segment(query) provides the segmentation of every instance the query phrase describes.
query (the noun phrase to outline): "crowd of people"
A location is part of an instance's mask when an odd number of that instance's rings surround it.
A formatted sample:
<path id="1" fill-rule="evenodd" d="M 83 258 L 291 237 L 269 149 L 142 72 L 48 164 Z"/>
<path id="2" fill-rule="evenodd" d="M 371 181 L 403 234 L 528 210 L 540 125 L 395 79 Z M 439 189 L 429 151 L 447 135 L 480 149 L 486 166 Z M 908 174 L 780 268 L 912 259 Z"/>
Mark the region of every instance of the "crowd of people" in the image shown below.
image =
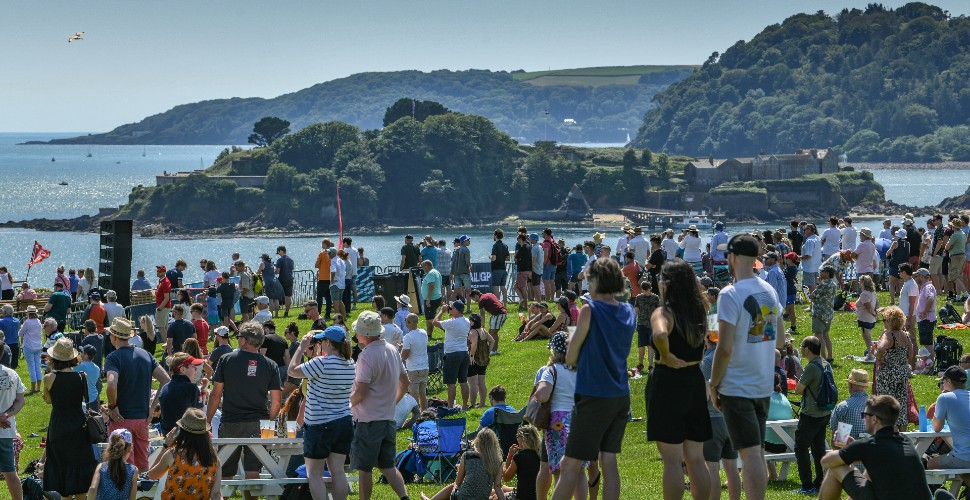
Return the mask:
<path id="1" fill-rule="evenodd" d="M 477 433 L 458 463 L 455 480 L 430 498 L 555 498 L 621 498 L 618 456 L 631 414 L 629 376 L 646 375 L 647 440 L 656 442 L 663 464 L 663 497 L 683 497 L 685 470 L 693 498 L 719 498 L 723 468 L 730 498 L 764 498 L 768 480 L 777 476 L 764 457 L 784 447 L 765 421 L 792 418 L 788 391 L 801 398 L 794 451 L 802 493 L 835 499 L 843 489 L 854 498 L 884 498 L 887 490 L 926 499 L 931 494 L 911 443 L 903 437 L 912 396 L 909 380 L 913 373 L 932 373 L 937 310 L 944 301 L 967 302 L 966 216 L 931 217 L 922 229 L 908 213 L 897 229 L 890 220 L 877 238 L 867 227 L 856 231 L 850 218 L 832 218 L 824 232 L 808 221 L 792 221 L 790 228 L 729 236 L 720 222 L 705 250 L 697 228 L 645 235 L 640 227 L 625 226 L 614 248 L 601 232 L 571 247 L 547 228 L 536 234 L 520 227 L 511 249 L 496 228 L 490 253 L 491 289 L 472 288 L 471 238 L 404 240 L 400 266 L 421 276 L 417 300 L 404 293 L 388 305 L 380 295 L 348 324 L 357 300 L 356 269 L 370 262 L 348 236 L 337 247 L 326 237 L 316 262 L 316 296 L 302 305 L 311 326 L 305 333 L 293 322 L 278 336 L 276 320 L 291 315 L 296 264 L 281 245 L 275 260 L 265 253 L 254 270 L 235 254 L 224 272 L 214 261 L 200 261 L 204 285 L 196 296 L 186 288 L 187 262 L 156 266 L 154 284 L 141 270 L 131 289 L 152 291 L 156 313 L 128 319 L 114 291 L 96 288 L 93 269 L 58 271 L 44 309 L 31 305 L 19 320 L 10 304 L 0 309 L 4 345 L 0 408 L 0 469 L 14 498 L 20 498 L 12 447 L 26 389 L 15 369 L 23 356 L 34 392 L 52 407 L 43 461 L 43 489 L 66 496 L 127 497 L 142 477 L 166 479 L 164 497 L 219 497 L 220 481 L 233 478 L 240 464 L 246 478 L 257 479 L 263 464 L 243 448 L 219 461 L 211 439 L 260 437 L 260 420 L 296 422 L 303 445 L 302 463 L 313 498 L 346 498 L 349 488 L 345 465 L 357 473 L 360 498 L 371 498 L 376 467 L 399 498 L 409 497 L 395 460 L 397 430 L 420 422 L 429 407 L 429 347 L 439 329 L 443 335 L 442 380 L 447 389 L 443 405 L 452 413 L 486 407 Z M 511 303 L 509 284 L 518 297 L 519 331 L 512 342 L 546 339 L 550 358 L 535 374 L 532 401 L 549 409 L 543 421 L 521 426 L 506 457 L 493 431 L 496 410 L 514 413 L 503 386 L 486 384 Z M 951 428 L 954 450 L 929 461 L 928 468 L 970 468 L 970 403 L 965 389 L 970 355 L 942 375 L 940 399 L 929 411 L 933 429 Z M 830 335 L 837 298 L 846 293 L 859 294 L 854 306 L 864 346 L 861 359 L 876 363 L 871 388 L 869 371 L 852 370 L 844 402 L 825 391 L 835 358 Z M 109 436 L 100 449 L 82 438 L 87 409 L 105 412 Z M 799 302 L 811 308 L 811 327 L 799 342 L 795 308 Z M 81 334 L 67 332 L 68 315 L 83 301 Z M 154 430 L 163 438 L 165 451 L 149 464 L 149 444 Z M 3 299 L 14 299 L 13 276 L 0 266 Z M 841 423 L 852 425 L 846 440 L 828 439 Z M 638 364 L 627 370 L 635 332 Z M 878 289 L 889 290 L 890 305 L 879 306 Z M 25 282 L 19 297 L 38 297 Z M 885 331 L 872 334 L 880 317 Z"/>

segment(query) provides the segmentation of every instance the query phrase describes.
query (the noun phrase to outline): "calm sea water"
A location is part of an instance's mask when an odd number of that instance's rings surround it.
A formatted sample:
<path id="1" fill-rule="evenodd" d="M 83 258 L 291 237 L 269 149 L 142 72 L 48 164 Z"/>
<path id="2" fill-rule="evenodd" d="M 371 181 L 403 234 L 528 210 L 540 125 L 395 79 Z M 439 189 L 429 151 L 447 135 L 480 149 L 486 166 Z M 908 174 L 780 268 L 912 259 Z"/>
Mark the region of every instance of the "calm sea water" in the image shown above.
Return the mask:
<path id="1" fill-rule="evenodd" d="M 123 204 L 134 185 L 154 185 L 154 175 L 163 171 L 190 170 L 210 165 L 224 146 L 91 146 L 88 159 L 88 146 L 17 146 L 23 141 L 76 136 L 78 134 L 0 134 L 0 176 L 8 181 L 0 192 L 0 221 L 39 218 L 65 218 L 97 213 L 98 208 Z M 202 258 L 214 260 L 222 267 L 228 265 L 232 252 L 240 252 L 243 259 L 254 263 L 261 253 L 273 254 L 278 244 L 286 245 L 298 268 L 311 268 L 320 247 L 321 236 L 303 237 L 244 237 L 193 239 L 190 233 L 180 240 L 134 238 L 133 268 L 150 270 L 157 264 L 172 265 L 177 257 L 185 258 L 190 264 L 187 279 L 201 279 L 202 273 L 195 264 Z M 34 240 L 52 251 L 52 257 L 31 270 L 31 280 L 42 286 L 51 285 L 56 265 L 65 264 L 70 267 L 98 267 L 98 235 L 90 233 L 43 232 L 21 229 L 0 229 L 0 264 L 7 265 L 17 279 L 23 277 Z M 936 204 L 944 197 L 962 193 L 967 187 L 954 185 L 952 179 L 970 179 L 970 171 L 891 170 L 875 170 L 876 179 L 886 186 L 888 198 L 907 204 Z M 379 235 L 353 235 L 355 246 L 362 246 L 374 265 L 398 265 L 405 229 Z M 468 234 L 473 240 L 471 248 L 474 261 L 485 262 L 490 251 L 493 228 L 471 228 L 466 230 L 410 229 L 418 237 L 428 234 L 450 241 L 461 234 Z M 618 228 L 552 226 L 571 245 L 590 239 L 595 230 L 607 233 L 606 243 L 613 245 L 619 236 Z M 881 226 L 879 221 L 857 221 L 857 227 L 868 226 L 878 230 Z M 729 232 L 756 229 L 746 225 L 728 227 Z M 507 234 L 514 234 L 515 227 L 504 227 Z M 58 186 L 63 180 L 68 186 Z"/>

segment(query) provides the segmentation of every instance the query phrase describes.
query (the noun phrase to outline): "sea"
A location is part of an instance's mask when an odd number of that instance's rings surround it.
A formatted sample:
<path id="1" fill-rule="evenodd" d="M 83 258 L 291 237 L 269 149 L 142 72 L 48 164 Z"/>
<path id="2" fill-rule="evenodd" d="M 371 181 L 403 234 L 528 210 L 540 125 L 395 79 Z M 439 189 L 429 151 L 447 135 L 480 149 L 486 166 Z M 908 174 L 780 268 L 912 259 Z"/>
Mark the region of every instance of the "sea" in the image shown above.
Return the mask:
<path id="1" fill-rule="evenodd" d="M 227 145 L 190 146 L 40 145 L 18 145 L 27 141 L 77 136 L 79 133 L 0 133 L 0 177 L 6 181 L 0 189 L 0 221 L 42 218 L 57 219 L 96 214 L 101 207 L 113 207 L 125 203 L 132 188 L 138 185 L 154 185 L 155 175 L 163 172 L 186 171 L 207 167 Z M 172 266 L 177 258 L 184 258 L 190 265 L 186 273 L 186 280 L 200 281 L 203 273 L 196 264 L 202 259 L 215 260 L 222 269 L 230 263 L 232 252 L 239 252 L 243 260 L 255 264 L 262 253 L 274 254 L 277 245 L 284 245 L 300 269 L 311 269 L 321 246 L 321 237 L 336 239 L 336 233 L 295 236 L 200 237 L 185 233 L 176 239 L 134 237 L 132 270 L 145 269 L 151 275 L 154 265 Z M 76 268 L 98 267 L 99 237 L 96 233 L 53 232 L 0 227 L 0 260 L 18 280 L 24 278 L 35 240 L 51 252 L 50 258 L 30 268 L 30 280 L 37 286 L 50 287 L 58 264 Z M 969 166 L 962 170 L 939 171 L 901 168 L 872 170 L 877 179 L 886 187 L 887 198 L 908 205 L 935 205 L 945 197 L 962 194 L 967 186 L 956 185 L 949 179 L 970 179 Z M 471 250 L 474 262 L 488 262 L 494 226 L 457 229 L 423 228 L 401 228 L 378 234 L 345 234 L 353 238 L 355 247 L 362 247 L 373 265 L 386 266 L 400 264 L 400 249 L 406 234 L 413 234 L 417 240 L 427 234 L 450 241 L 463 234 L 472 238 Z M 605 243 L 614 246 L 620 234 L 619 227 L 590 224 L 547 224 L 557 237 L 563 237 L 570 246 L 592 238 L 594 231 L 606 234 Z M 783 227 L 788 224 L 780 222 L 763 225 L 727 225 L 727 232 L 734 232 Z M 881 230 L 881 219 L 856 220 L 855 226 Z M 516 226 L 503 226 L 506 234 L 514 235 Z M 600 147 L 623 144 L 595 144 Z M 539 233 L 540 226 L 529 229 Z"/>

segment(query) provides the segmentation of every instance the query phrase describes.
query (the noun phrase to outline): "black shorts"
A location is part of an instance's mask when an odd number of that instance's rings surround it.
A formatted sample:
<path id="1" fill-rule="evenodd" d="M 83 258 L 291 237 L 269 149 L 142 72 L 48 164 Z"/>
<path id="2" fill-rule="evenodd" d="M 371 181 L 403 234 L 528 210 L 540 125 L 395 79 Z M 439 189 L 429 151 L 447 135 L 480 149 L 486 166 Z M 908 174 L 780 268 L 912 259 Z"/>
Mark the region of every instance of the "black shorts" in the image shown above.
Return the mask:
<path id="1" fill-rule="evenodd" d="M 764 444 L 767 416 L 771 397 L 759 398 L 749 398 L 720 395 L 721 410 L 730 435 L 733 446 L 738 450 L 756 446 L 760 447 Z"/>
<path id="2" fill-rule="evenodd" d="M 637 334 L 637 344 L 638 348 L 646 347 L 649 346 L 652 340 L 652 326 L 649 324 L 642 325 L 638 323 L 636 328 Z"/>
<path id="3" fill-rule="evenodd" d="M 235 475 L 237 471 L 240 458 L 242 458 L 243 466 L 243 470 L 249 472 L 253 472 L 261 470 L 262 464 L 258 458 L 249 450 L 245 447 L 241 446 L 231 453 L 224 462 L 221 463 L 222 477 L 231 477 Z M 219 436 L 225 438 L 260 438 L 260 427 L 258 419 L 257 421 L 241 422 L 229 423 L 231 422 L 221 422 L 219 428 Z"/>
<path id="4" fill-rule="evenodd" d="M 449 287 L 451 283 L 451 276 L 449 275 L 442 275 L 442 287 Z"/>
<path id="5" fill-rule="evenodd" d="M 467 375 L 468 377 L 479 376 L 486 376 L 487 366 L 483 366 L 470 364 L 468 367 Z"/>
<path id="6" fill-rule="evenodd" d="M 469 370 L 469 356 L 467 351 L 460 351 L 445 354 L 443 362 L 442 373 L 443 382 L 447 385 L 452 385 L 456 383 L 466 383 Z"/>
<path id="7" fill-rule="evenodd" d="M 698 364 L 679 369 L 674 369 L 658 363 L 651 377 L 652 388 L 648 405 L 647 422 L 647 441 L 656 441 L 671 444 L 680 444 L 687 440 L 702 443 L 712 438 L 711 421 L 707 404 L 705 380 Z"/>
<path id="8" fill-rule="evenodd" d="M 877 322 L 865 322 L 857 320 L 857 324 L 860 328 L 868 330 L 872 330 L 875 326 Z"/>
<path id="9" fill-rule="evenodd" d="M 396 426 L 394 420 L 385 421 L 357 422 L 354 430 L 350 455 L 350 466 L 352 470 L 356 470 L 369 472 L 375 467 L 382 469 L 388 469 L 394 467 L 394 462 L 396 443 Z"/>
<path id="10" fill-rule="evenodd" d="M 918 322 L 917 326 L 919 338 L 919 344 L 923 346 L 930 346 L 934 345 L 934 334 L 937 322 L 935 321 L 924 320 Z"/>
<path id="11" fill-rule="evenodd" d="M 719 416 L 711 419 L 712 438 L 704 442 L 703 451 L 705 461 L 710 462 L 718 462 L 722 459 L 729 460 L 734 460 L 738 458 L 738 453 L 732 446 L 723 417 Z"/>
<path id="12" fill-rule="evenodd" d="M 842 489 L 854 500 L 873 500 L 877 498 L 871 482 L 864 474 L 854 467 L 844 477 L 842 481 Z"/>
<path id="13" fill-rule="evenodd" d="M 279 280 L 280 283 L 283 289 L 283 293 L 285 297 L 292 297 L 293 291 L 293 281 L 291 280 L 283 281 L 285 280 Z"/>
<path id="14" fill-rule="evenodd" d="M 437 313 L 440 308 L 442 303 L 442 299 L 441 298 L 433 300 L 430 300 L 430 306 L 426 306 L 424 314 L 427 321 L 432 321 L 436 317 Z"/>
<path id="15" fill-rule="evenodd" d="M 325 459 L 332 453 L 344 455 L 349 455 L 354 434 L 352 418 L 348 416 L 321 424 L 310 425 L 304 426 L 304 457 L 314 459 Z"/>
<path id="16" fill-rule="evenodd" d="M 558 291 L 565 291 L 568 287 L 569 281 L 565 270 L 561 272 L 557 271 L 555 278 L 555 289 Z"/>
<path id="17" fill-rule="evenodd" d="M 598 460 L 599 452 L 620 453 L 630 409 L 630 395 L 612 398 L 603 398 L 576 394 L 574 407 L 571 419 L 571 429 L 582 429 L 582 432 L 570 432 L 567 438 L 565 456 L 581 460 Z"/>
<path id="18" fill-rule="evenodd" d="M 539 273 L 532 272 L 530 282 L 531 286 L 539 286 L 542 280 L 542 275 L 543 274 Z"/>
<path id="19" fill-rule="evenodd" d="M 250 298 L 244 297 L 240 297 L 239 302 L 240 306 L 240 310 L 242 314 L 246 314 L 251 313 L 254 305 L 254 300 Z"/>

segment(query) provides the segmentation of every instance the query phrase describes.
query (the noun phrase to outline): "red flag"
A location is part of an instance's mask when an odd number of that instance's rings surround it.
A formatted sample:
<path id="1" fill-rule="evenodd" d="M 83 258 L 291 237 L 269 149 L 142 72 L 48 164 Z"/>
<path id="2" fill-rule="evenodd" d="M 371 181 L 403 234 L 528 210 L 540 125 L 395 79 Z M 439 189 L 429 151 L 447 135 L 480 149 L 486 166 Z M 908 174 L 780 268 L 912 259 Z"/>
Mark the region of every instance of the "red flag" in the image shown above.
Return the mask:
<path id="1" fill-rule="evenodd" d="M 338 245 L 338 249 L 342 249 L 343 241 L 342 215 L 341 210 L 341 206 L 339 192 L 339 183 L 336 183 L 336 197 L 338 213 L 339 235 Z"/>
<path id="2" fill-rule="evenodd" d="M 32 254 L 32 258 L 27 267 L 31 267 L 35 264 L 37 264 L 50 257 L 51 253 L 49 250 L 44 249 L 40 243 L 35 240 Z"/>

